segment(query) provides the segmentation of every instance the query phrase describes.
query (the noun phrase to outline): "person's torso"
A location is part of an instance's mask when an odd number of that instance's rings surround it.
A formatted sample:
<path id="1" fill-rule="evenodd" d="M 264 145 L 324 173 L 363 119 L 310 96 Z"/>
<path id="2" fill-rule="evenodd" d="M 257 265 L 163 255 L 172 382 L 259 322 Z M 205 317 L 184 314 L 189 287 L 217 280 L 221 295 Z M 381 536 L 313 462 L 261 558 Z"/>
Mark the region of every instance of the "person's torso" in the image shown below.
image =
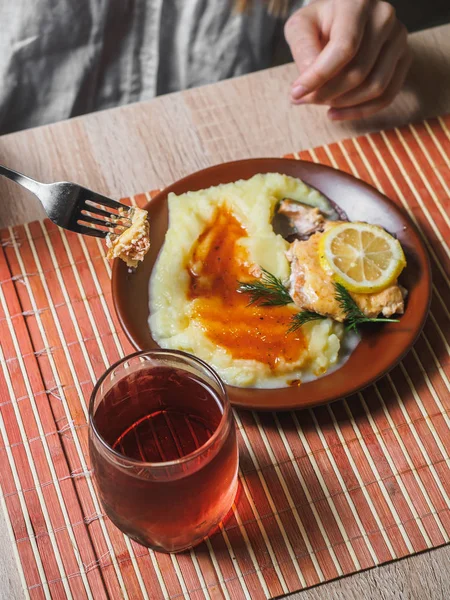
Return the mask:
<path id="1" fill-rule="evenodd" d="M 282 22 L 268 14 L 266 5 L 256 0 L 250 14 L 238 14 L 233 9 L 232 0 L 76 0 L 18 0 L 0 3 L 0 21 L 3 25 L 0 40 L 0 133 L 52 122 L 89 112 L 131 102 L 149 99 L 156 95 L 220 80 L 267 67 L 271 63 L 274 44 L 282 29 Z"/>

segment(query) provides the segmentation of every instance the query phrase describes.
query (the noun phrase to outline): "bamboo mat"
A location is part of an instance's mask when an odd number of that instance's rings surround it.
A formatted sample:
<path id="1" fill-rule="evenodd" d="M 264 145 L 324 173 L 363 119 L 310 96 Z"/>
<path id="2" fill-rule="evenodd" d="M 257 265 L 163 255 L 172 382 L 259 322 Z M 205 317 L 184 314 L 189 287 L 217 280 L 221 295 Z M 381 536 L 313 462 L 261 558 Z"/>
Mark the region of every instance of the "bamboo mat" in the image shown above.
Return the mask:
<path id="1" fill-rule="evenodd" d="M 3 550 L 10 547 L 18 562 L 26 598 L 130 598 L 250 599 L 271 598 L 447 543 L 450 535 L 449 417 L 450 395 L 449 297 L 450 289 L 450 116 L 397 130 L 362 137 L 290 156 L 331 165 L 368 181 L 402 206 L 417 224 L 430 253 L 434 279 L 431 314 L 417 344 L 397 368 L 365 392 L 321 408 L 296 413 L 262 414 L 239 412 L 236 416 L 240 449 L 240 492 L 234 512 L 220 532 L 191 552 L 172 556 L 154 553 L 125 538 L 102 513 L 89 468 L 86 421 L 88 400 L 95 381 L 111 363 L 132 350 L 120 330 L 112 307 L 110 287 L 111 270 L 100 241 L 69 234 L 46 221 L 17 226 L 0 232 L 0 465 L 1 503 L 12 539 L 2 541 Z M 150 197 L 143 194 L 131 199 L 141 205 Z"/>

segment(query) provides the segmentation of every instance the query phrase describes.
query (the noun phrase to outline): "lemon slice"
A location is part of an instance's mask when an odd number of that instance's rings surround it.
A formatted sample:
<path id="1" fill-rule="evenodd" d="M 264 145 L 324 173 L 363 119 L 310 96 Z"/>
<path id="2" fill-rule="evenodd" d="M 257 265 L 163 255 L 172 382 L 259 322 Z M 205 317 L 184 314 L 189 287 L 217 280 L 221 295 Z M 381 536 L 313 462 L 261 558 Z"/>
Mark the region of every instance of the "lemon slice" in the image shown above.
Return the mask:
<path id="1" fill-rule="evenodd" d="M 324 270 L 332 273 L 334 280 L 345 286 L 348 290 L 358 293 L 373 293 L 383 290 L 395 281 L 406 265 L 405 257 L 400 243 L 393 237 L 380 227 L 364 223 L 356 222 L 352 223 L 343 223 L 331 228 L 323 234 L 319 244 L 320 260 L 321 265 Z"/>

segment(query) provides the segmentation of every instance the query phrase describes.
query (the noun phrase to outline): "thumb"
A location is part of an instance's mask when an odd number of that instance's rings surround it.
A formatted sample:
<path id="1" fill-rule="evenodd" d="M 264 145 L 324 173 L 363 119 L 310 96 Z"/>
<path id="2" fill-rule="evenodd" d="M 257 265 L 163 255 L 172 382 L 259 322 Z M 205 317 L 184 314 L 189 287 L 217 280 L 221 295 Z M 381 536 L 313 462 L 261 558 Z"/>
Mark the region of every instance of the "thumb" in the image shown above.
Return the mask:
<path id="1" fill-rule="evenodd" d="M 323 49 L 320 40 L 320 29 L 315 12 L 308 7 L 300 10 L 293 14 L 286 23 L 284 31 L 286 40 L 289 46 L 300 76 L 313 64 Z M 292 86 L 291 92 L 293 99 L 299 99 L 309 91 L 295 80 Z"/>

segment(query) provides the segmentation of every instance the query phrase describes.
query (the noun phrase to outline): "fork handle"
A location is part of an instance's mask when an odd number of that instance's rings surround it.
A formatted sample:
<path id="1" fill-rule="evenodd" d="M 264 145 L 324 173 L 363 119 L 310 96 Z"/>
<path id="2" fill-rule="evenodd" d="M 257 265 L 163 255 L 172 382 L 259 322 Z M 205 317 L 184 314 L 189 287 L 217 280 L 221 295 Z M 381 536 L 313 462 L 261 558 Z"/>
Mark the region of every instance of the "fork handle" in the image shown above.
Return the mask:
<path id="1" fill-rule="evenodd" d="M 4 165 L 0 165 L 0 174 L 24 187 L 33 193 L 38 197 L 39 191 L 41 188 L 42 184 L 18 172 L 3 166 Z"/>

